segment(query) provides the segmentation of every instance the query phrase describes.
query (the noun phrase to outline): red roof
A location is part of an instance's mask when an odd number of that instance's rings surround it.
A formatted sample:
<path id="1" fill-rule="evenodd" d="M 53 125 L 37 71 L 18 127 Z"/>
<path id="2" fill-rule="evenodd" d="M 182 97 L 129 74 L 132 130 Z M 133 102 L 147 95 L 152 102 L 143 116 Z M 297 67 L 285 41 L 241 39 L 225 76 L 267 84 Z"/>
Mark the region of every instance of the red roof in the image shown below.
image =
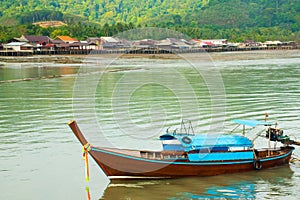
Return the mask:
<path id="1" fill-rule="evenodd" d="M 211 42 L 202 42 L 207 45 L 211 46 L 215 45 Z"/>
<path id="2" fill-rule="evenodd" d="M 49 47 L 53 47 L 55 45 L 53 44 L 47 44 L 44 46 Z"/>
<path id="3" fill-rule="evenodd" d="M 72 38 L 68 36 L 57 36 L 56 39 L 57 41 L 57 39 L 65 42 L 78 42 L 78 40 L 74 38 Z"/>

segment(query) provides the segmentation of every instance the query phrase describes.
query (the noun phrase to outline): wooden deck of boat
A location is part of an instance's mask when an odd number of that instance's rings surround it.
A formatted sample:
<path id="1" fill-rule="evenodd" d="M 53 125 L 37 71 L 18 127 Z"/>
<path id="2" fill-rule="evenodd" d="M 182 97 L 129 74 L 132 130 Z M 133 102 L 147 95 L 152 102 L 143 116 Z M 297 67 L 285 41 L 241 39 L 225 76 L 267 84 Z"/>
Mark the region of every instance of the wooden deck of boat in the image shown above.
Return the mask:
<path id="1" fill-rule="evenodd" d="M 189 163 L 188 156 L 188 152 L 180 151 L 170 151 L 172 150 L 164 151 L 166 150 L 161 151 L 139 150 L 122 149 L 112 148 L 98 148 L 101 149 L 111 152 L 119 154 L 121 154 L 138 158 L 143 158 L 153 160 L 164 160 L 168 161 L 173 160 L 174 162 L 179 161 L 181 162 L 185 160 Z M 271 149 L 266 148 L 262 149 L 256 149 L 254 150 L 255 154 L 255 159 L 261 159 L 273 157 L 286 154 L 288 150 L 286 149 L 282 150 L 282 148 L 275 148 Z M 233 152 L 237 152 L 254 151 L 252 150 L 243 150 L 238 151 L 232 151 Z M 203 154 L 207 153 L 211 153 L 209 152 L 197 152 Z M 223 153 L 230 152 L 230 151 L 222 151 Z M 215 161 L 219 162 L 219 159 Z"/>

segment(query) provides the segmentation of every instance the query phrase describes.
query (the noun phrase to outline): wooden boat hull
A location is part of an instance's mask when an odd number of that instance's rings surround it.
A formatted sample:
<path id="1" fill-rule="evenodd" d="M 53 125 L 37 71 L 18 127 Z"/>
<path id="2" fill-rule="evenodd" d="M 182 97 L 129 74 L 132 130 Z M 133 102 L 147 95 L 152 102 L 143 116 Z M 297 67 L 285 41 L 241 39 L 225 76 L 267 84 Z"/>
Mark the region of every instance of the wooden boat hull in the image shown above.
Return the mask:
<path id="1" fill-rule="evenodd" d="M 160 160 L 153 160 L 119 154 L 105 149 L 92 148 L 90 154 L 105 173 L 108 176 L 127 176 L 150 177 L 168 177 L 199 176 L 209 176 L 229 173 L 233 173 L 264 169 L 289 163 L 293 148 L 288 148 L 283 150 L 285 153 L 278 156 L 260 159 L 255 167 L 255 160 L 242 161 L 202 162 L 182 162 L 177 160 L 168 162 Z"/>
<path id="2" fill-rule="evenodd" d="M 139 151 L 127 150 L 124 151 L 116 149 L 91 147 L 89 153 L 104 172 L 108 176 L 112 178 L 117 177 L 151 177 L 170 178 L 190 176 L 209 176 L 230 173 L 247 172 L 245 171 L 259 170 L 289 163 L 294 148 L 289 146 L 288 146 L 276 151 L 274 155 L 270 156 L 263 156 L 256 159 L 243 160 L 206 162 L 203 161 L 199 162 L 191 162 L 187 160 L 168 160 L 144 158 L 138 155 Z M 87 141 L 79 129 L 75 121 L 71 121 L 69 125 L 82 145 L 86 145 Z M 267 151 L 260 153 L 266 153 Z"/>

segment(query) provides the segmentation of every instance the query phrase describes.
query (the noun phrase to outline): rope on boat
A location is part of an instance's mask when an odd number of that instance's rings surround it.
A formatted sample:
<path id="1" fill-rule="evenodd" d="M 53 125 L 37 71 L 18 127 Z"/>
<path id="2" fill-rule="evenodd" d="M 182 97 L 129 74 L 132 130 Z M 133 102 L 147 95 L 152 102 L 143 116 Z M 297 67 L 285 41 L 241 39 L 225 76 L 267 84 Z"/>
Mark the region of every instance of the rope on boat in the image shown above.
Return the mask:
<path id="1" fill-rule="evenodd" d="M 88 143 L 84 145 L 82 149 L 83 154 L 82 158 L 83 158 L 84 161 L 85 159 L 85 178 L 88 183 L 89 181 L 89 169 L 88 158 L 88 154 L 91 149 L 91 145 Z"/>

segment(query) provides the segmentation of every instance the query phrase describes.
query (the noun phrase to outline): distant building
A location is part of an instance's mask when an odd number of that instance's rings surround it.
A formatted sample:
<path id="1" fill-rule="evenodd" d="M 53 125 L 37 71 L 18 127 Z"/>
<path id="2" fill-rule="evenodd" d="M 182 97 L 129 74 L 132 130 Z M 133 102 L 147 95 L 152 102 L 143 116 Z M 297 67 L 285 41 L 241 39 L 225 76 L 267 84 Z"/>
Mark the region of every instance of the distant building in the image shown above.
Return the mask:
<path id="1" fill-rule="evenodd" d="M 286 42 L 282 42 L 282 45 L 287 46 L 296 47 L 297 45 L 298 44 L 294 41 L 288 41 Z"/>
<path id="2" fill-rule="evenodd" d="M 67 44 L 77 43 L 80 41 L 76 40 L 78 39 L 72 38 L 69 36 L 58 36 L 53 40 L 56 41 L 61 42 Z"/>
<path id="3" fill-rule="evenodd" d="M 72 49 L 81 49 L 81 43 L 76 39 L 69 36 L 58 36 L 51 42 L 55 45 L 55 49 L 57 50 L 68 51 Z"/>
<path id="4" fill-rule="evenodd" d="M 162 40 L 155 44 L 156 47 L 166 49 L 186 49 L 191 48 L 192 43 L 188 42 L 187 41 L 183 39 L 171 38 L 167 38 L 163 40 Z"/>
<path id="5" fill-rule="evenodd" d="M 89 37 L 85 40 L 89 43 L 91 42 L 96 43 L 100 43 L 101 39 L 100 37 Z"/>
<path id="6" fill-rule="evenodd" d="M 100 50 L 102 48 L 100 47 L 101 39 L 98 37 L 88 37 L 86 40 L 89 50 L 90 49 Z M 83 41 L 80 42 L 83 43 Z"/>
<path id="7" fill-rule="evenodd" d="M 36 44 L 45 45 L 51 43 L 51 38 L 50 38 L 47 36 L 39 36 L 29 35 L 25 36 L 23 35 L 19 38 L 21 42 L 22 41 L 27 42 L 33 45 L 38 45 Z"/>
<path id="8" fill-rule="evenodd" d="M 157 42 L 157 41 L 150 39 L 144 39 L 142 40 L 137 40 L 132 42 L 131 46 L 137 48 L 153 48 Z"/>
<path id="9" fill-rule="evenodd" d="M 207 40 L 201 40 L 202 43 L 205 44 L 209 45 L 212 44 L 212 46 L 216 47 L 220 47 L 225 46 L 228 44 L 228 40 L 226 39 L 209 39 Z"/>
<path id="10" fill-rule="evenodd" d="M 164 39 L 166 40 L 161 40 L 156 43 L 155 45 L 157 48 L 166 49 L 171 49 L 172 48 L 172 44 L 173 44 L 170 40 Z"/>
<path id="11" fill-rule="evenodd" d="M 51 44 L 51 38 L 50 38 L 47 36 L 43 36 L 27 35 L 23 35 L 19 38 L 14 38 L 9 40 L 9 43 L 17 42 L 14 44 L 23 43 L 27 43 L 31 45 L 32 45 L 32 47 L 33 48 L 29 50 L 39 50 L 39 51 L 47 45 Z M 18 49 L 18 47 L 14 47 L 12 48 Z M 28 48 L 31 48 L 31 47 L 30 47 L 27 45 Z M 22 48 L 24 49 L 25 47 L 23 46 Z"/>
<path id="12" fill-rule="evenodd" d="M 238 46 L 243 47 L 258 47 L 263 46 L 261 42 L 257 42 L 253 40 L 246 40 Z"/>
<path id="13" fill-rule="evenodd" d="M 12 43 L 5 44 L 3 45 L 3 49 L 7 50 L 20 51 L 33 51 L 33 45 L 30 44 L 26 42 L 10 42 Z"/>
<path id="14" fill-rule="evenodd" d="M 55 45 L 53 44 L 48 44 L 44 45 L 40 48 L 36 50 L 39 50 L 50 51 L 54 51 L 55 49 Z"/>
<path id="15" fill-rule="evenodd" d="M 111 37 L 101 37 L 100 40 L 100 45 L 102 49 L 107 48 L 118 48 L 120 46 L 120 42 L 117 38 Z"/>
<path id="16" fill-rule="evenodd" d="M 214 45 L 211 41 L 205 40 L 196 39 L 192 39 L 190 42 L 194 44 L 192 45 L 196 48 L 209 48 L 214 47 Z"/>
<path id="17" fill-rule="evenodd" d="M 283 43 L 280 41 L 267 41 L 262 44 L 266 45 L 267 47 L 272 46 L 279 46 Z"/>

